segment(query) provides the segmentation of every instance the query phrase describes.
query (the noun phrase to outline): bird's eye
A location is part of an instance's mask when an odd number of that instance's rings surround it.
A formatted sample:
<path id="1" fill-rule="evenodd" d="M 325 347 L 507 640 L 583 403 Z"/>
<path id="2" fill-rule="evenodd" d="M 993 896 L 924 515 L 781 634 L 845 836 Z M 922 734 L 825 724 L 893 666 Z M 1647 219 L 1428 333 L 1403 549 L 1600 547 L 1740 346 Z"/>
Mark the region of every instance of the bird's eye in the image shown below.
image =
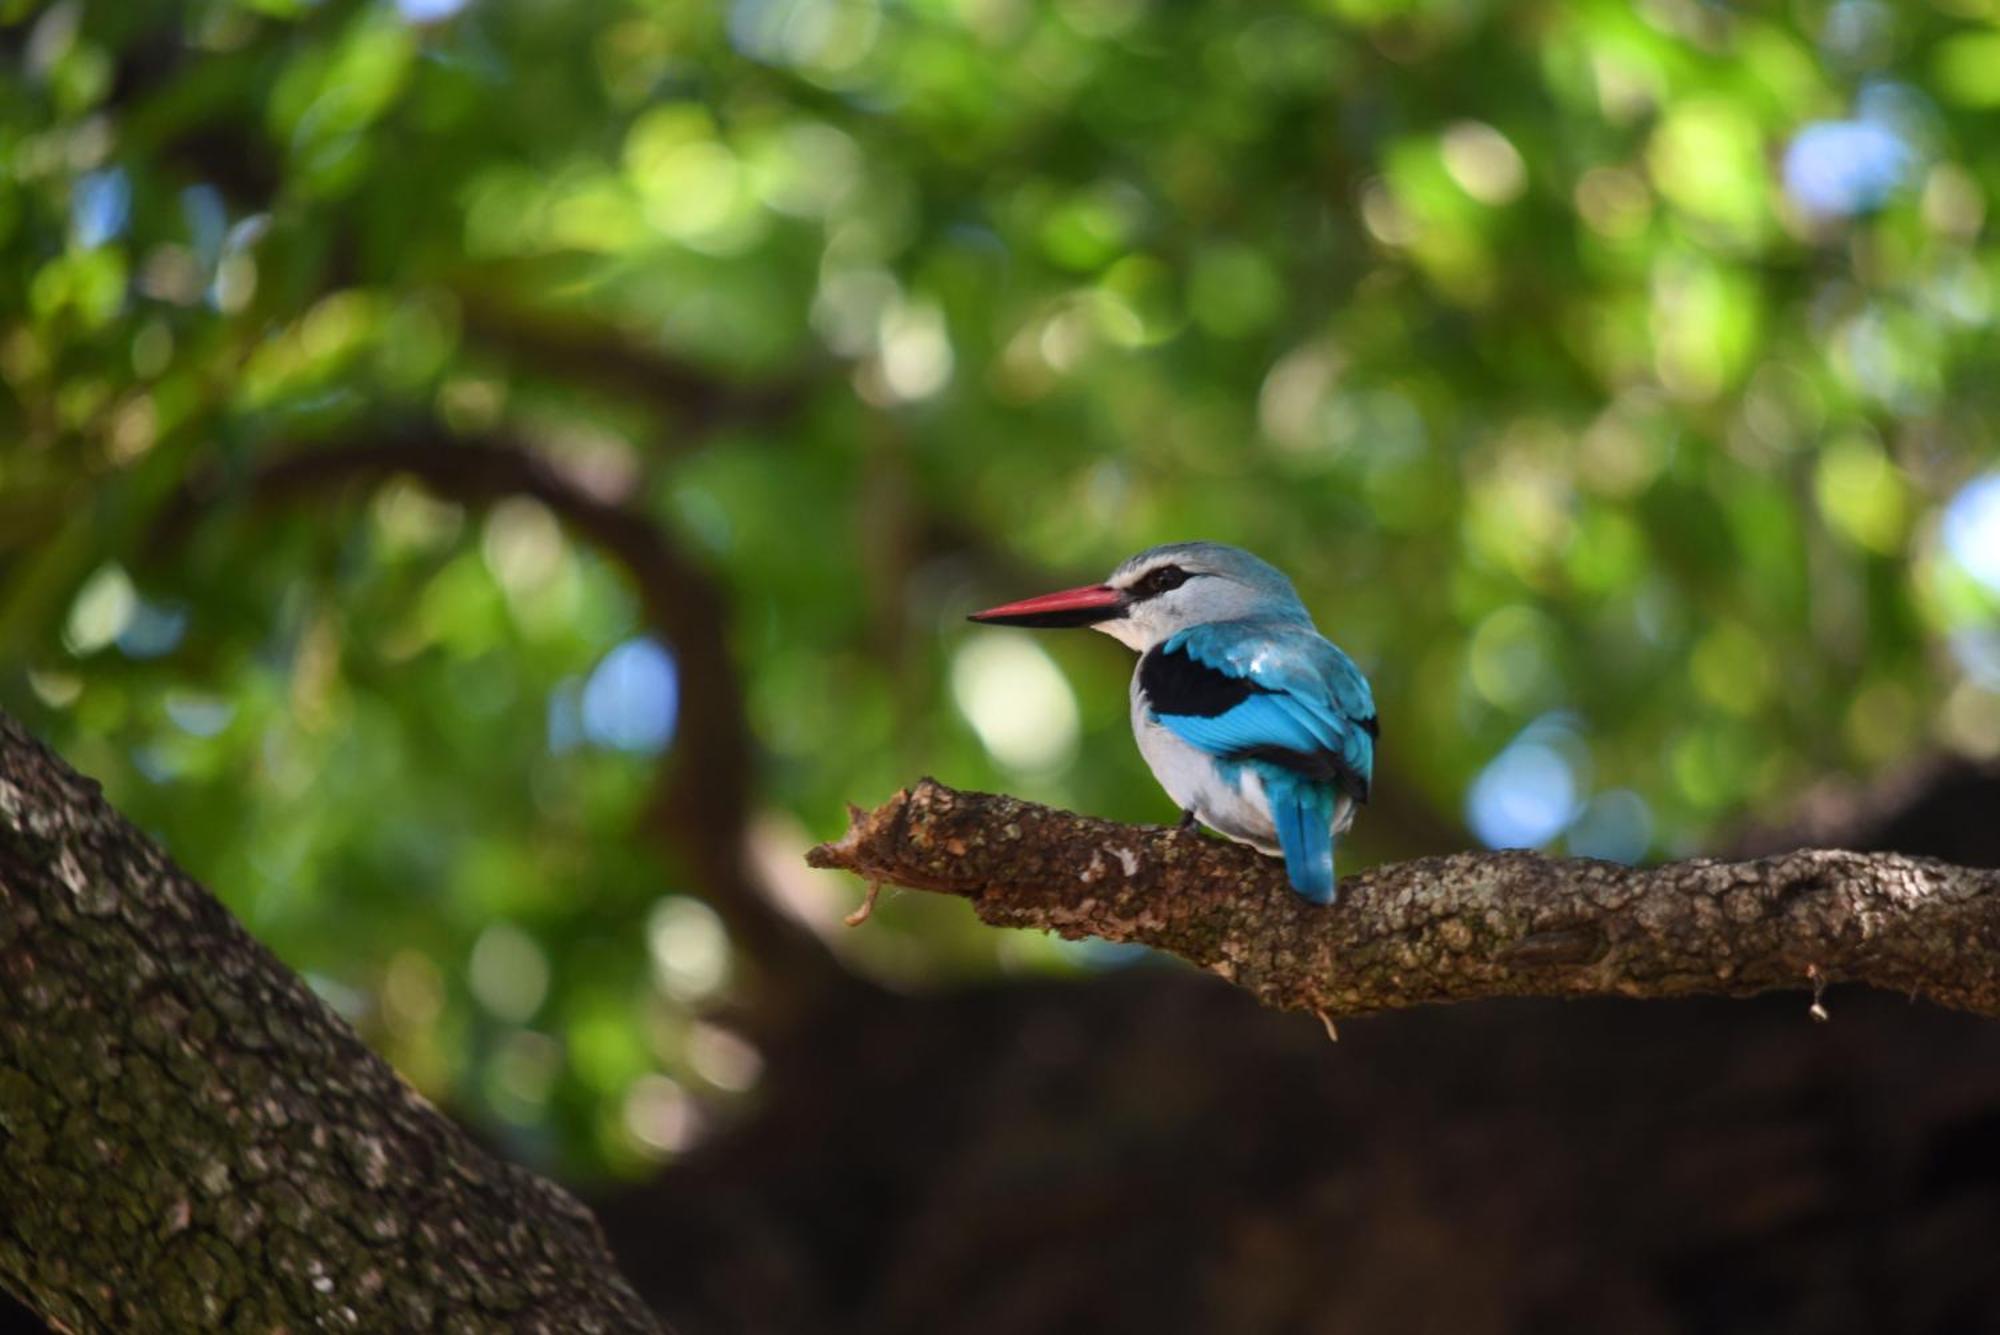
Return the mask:
<path id="1" fill-rule="evenodd" d="M 1153 597 L 1179 587 L 1190 578 L 1189 573 L 1176 565 L 1163 565 L 1150 571 L 1137 583 L 1136 590 L 1143 598 Z"/>

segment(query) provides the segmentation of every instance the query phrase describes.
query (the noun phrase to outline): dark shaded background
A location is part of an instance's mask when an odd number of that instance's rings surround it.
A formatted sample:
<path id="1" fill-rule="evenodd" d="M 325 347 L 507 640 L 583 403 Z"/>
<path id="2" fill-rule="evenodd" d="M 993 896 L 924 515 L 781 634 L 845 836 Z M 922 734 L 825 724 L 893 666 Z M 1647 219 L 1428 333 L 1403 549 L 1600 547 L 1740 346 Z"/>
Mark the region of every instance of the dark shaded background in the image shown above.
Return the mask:
<path id="1" fill-rule="evenodd" d="M 774 1060 L 761 1113 L 708 1144 L 653 1185 L 603 1201 L 602 1218 L 641 1291 L 688 1330 L 953 1331 L 1979 1331 L 2000 1320 L 2000 1274 L 1989 1262 L 2000 1211 L 2000 1035 L 1989 1022 L 1878 993 L 1833 991 L 1827 1024 L 1808 1019 L 1804 995 L 1736 1002 L 1499 1002 L 1347 1021 L 1336 1048 L 1310 1017 L 1272 1015 L 1217 981 L 1180 971 L 1136 970 L 1092 981 L 988 986 L 917 999 L 875 998 L 827 1016 Z M 1972 865 L 2000 865 L 1990 818 L 2000 774 L 1954 766 L 1885 785 L 1843 840 L 1817 825 L 1815 842 L 1930 852 Z M 1845 815 L 1825 794 L 1807 824 Z M 1769 831 L 1745 843 L 1778 847 L 1798 831 Z"/>

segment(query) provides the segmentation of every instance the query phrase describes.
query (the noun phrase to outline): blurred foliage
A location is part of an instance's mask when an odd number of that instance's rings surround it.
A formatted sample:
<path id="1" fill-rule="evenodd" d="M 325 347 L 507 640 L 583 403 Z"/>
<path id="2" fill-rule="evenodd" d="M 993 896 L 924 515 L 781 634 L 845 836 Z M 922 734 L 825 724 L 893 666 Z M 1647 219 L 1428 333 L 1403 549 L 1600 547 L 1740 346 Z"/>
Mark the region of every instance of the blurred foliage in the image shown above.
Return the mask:
<path id="1" fill-rule="evenodd" d="M 531 500 L 472 510 L 402 480 L 262 505 L 241 484 L 266 460 L 409 430 L 526 440 L 582 489 L 644 510 L 724 582 L 758 752 L 757 865 L 827 931 L 856 889 L 797 868 L 806 838 L 924 771 L 1136 820 L 1170 817 L 1127 739 L 1124 652 L 1096 638 L 967 633 L 964 610 L 1102 570 L 1144 544 L 1199 535 L 1244 543 L 1289 569 L 1327 630 L 1372 671 L 1382 706 L 1384 811 L 1363 815 L 1358 853 L 1423 807 L 1487 836 L 1632 857 L 1685 853 L 1827 773 L 1867 773 L 1928 749 L 2000 753 L 2000 374 L 1990 202 L 2000 190 L 2000 6 L 1976 0 L 1923 8 L 1855 0 L 1739 10 L 1692 0 L 1195 5 L 1146 0 L 467 1 L 235 0 L 37 5 L 0 2 L 0 702 L 24 715 L 344 1008 L 415 1081 L 546 1162 L 629 1171 L 687 1141 L 706 1106 L 755 1080 L 755 1051 L 699 1012 L 732 988 L 727 946 L 684 867 L 640 826 L 678 698 L 624 569 Z M 897 980 L 1090 963 L 1087 952 L 979 931 L 951 907 L 903 900 L 837 946 L 860 968 Z M 205 478 L 182 541 L 155 541 L 162 515 Z M 705 382 L 726 395 L 713 413 L 679 409 Z"/>

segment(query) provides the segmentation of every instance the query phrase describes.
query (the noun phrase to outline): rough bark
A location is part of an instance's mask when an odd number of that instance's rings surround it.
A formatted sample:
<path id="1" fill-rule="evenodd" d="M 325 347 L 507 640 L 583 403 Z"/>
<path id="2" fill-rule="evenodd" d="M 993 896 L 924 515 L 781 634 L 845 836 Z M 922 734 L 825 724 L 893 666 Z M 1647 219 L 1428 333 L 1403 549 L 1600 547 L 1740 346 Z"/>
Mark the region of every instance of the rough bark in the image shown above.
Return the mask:
<path id="1" fill-rule="evenodd" d="M 957 792 L 927 779 L 871 813 L 856 812 L 847 836 L 810 852 L 813 865 L 847 869 L 872 881 L 959 895 L 991 926 L 1039 928 L 1154 946 L 1232 980 L 1271 1006 L 1336 1016 L 1498 996 L 1745 994 L 1850 980 L 1985 1014 L 2000 1014 L 2000 873 L 1896 855 L 1810 850 L 1743 862 L 1696 860 L 1646 869 L 1516 851 L 1455 854 L 1378 867 L 1343 880 L 1337 906 L 1316 908 L 1289 891 L 1280 864 L 1239 845 L 1163 828 L 1113 824 L 1001 796 Z"/>
<path id="2" fill-rule="evenodd" d="M 489 1157 L 397 1077 L 318 998 L 84 780 L 0 715 L 0 1280 L 59 1328 L 74 1330 L 654 1331 L 660 1326 L 619 1275 L 588 1212 L 551 1183 Z"/>

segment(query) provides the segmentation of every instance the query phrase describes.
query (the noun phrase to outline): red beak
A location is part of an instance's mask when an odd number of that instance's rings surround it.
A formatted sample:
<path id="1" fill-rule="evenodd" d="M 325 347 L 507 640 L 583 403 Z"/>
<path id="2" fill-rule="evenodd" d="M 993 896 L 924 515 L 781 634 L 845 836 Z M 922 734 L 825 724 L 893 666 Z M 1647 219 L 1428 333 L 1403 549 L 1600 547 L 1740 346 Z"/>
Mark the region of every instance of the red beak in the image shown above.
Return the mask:
<path id="1" fill-rule="evenodd" d="M 968 619 L 982 623 L 1047 628 L 1087 627 L 1123 615 L 1124 599 L 1120 591 L 1105 585 L 1094 585 L 1058 592 L 1003 605 L 972 614 Z"/>

